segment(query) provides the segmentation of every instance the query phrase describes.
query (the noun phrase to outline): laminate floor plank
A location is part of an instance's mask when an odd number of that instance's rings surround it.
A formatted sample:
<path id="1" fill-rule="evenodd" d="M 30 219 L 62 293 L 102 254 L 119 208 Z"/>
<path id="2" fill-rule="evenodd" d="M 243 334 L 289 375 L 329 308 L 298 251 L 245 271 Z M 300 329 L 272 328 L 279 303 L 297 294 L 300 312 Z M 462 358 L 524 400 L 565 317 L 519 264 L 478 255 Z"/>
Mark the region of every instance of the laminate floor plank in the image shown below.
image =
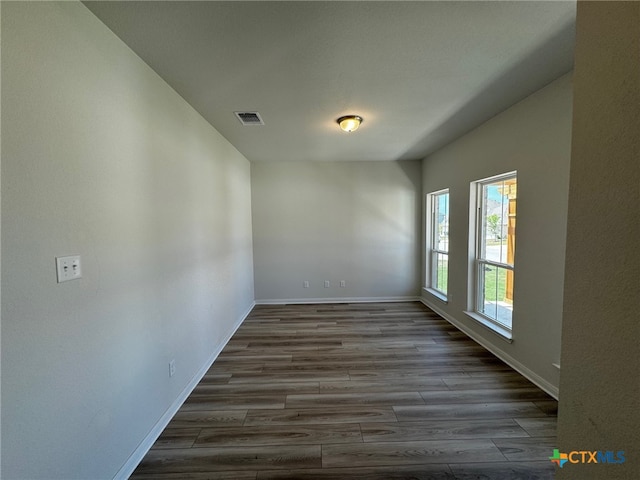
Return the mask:
<path id="1" fill-rule="evenodd" d="M 191 448 L 203 429 L 199 427 L 193 428 L 165 428 L 154 444 L 152 448 Z"/>
<path id="2" fill-rule="evenodd" d="M 222 352 L 231 355 L 240 357 L 247 355 L 262 355 L 285 354 L 290 355 L 294 353 L 312 354 L 319 351 L 319 347 L 312 345 L 305 345 L 303 346 L 287 348 L 279 347 L 267 347 L 261 348 L 257 347 L 250 349 L 247 346 L 235 348 L 237 347 L 230 348 L 227 352 L 227 346 Z"/>
<path id="3" fill-rule="evenodd" d="M 382 338 L 377 341 L 372 341 L 366 342 L 354 340 L 347 340 L 342 342 L 342 347 L 347 348 L 356 348 L 365 349 L 369 348 L 374 349 L 385 349 L 385 350 L 401 348 L 415 348 L 418 346 L 423 346 L 436 345 L 435 339 L 429 338 L 416 338 L 409 340 L 398 341 L 396 340 L 386 340 Z"/>
<path id="4" fill-rule="evenodd" d="M 138 467 L 139 473 L 189 472 L 243 470 L 317 468 L 321 467 L 321 449 L 319 445 L 304 445 L 300 446 L 279 445 L 275 446 L 214 447 L 182 449 L 151 449 L 146 456 L 144 461 Z"/>
<path id="5" fill-rule="evenodd" d="M 557 447 L 556 440 L 556 436 L 552 437 L 520 438 L 501 438 L 493 439 L 494 443 L 508 460 L 513 461 L 534 461 L 544 457 L 545 454 Z"/>
<path id="6" fill-rule="evenodd" d="M 211 395 L 206 395 L 190 396 L 181 407 L 181 411 L 193 411 L 210 410 L 233 409 L 283 409 L 285 405 L 286 395 L 246 395 L 242 394 L 236 395 L 219 395 L 213 394 Z"/>
<path id="7" fill-rule="evenodd" d="M 129 478 L 132 480 L 256 480 L 257 475 L 257 471 L 243 471 L 233 470 L 235 471 L 219 472 L 191 472 L 169 473 L 135 473 Z"/>
<path id="8" fill-rule="evenodd" d="M 368 367 L 373 368 L 373 362 L 359 362 L 354 361 L 341 363 L 337 362 L 322 364 L 323 363 L 311 364 L 305 364 L 295 363 L 287 364 L 267 365 L 262 368 L 262 373 L 266 375 L 272 374 L 295 373 L 299 372 L 303 373 L 308 372 L 316 373 L 331 372 L 343 372 L 351 368 L 364 368 Z"/>
<path id="9" fill-rule="evenodd" d="M 444 366 L 425 368 L 400 369 L 364 368 L 349 369 L 349 373 L 350 379 L 356 380 L 379 379 L 377 380 L 396 379 L 402 378 L 406 380 L 409 379 L 424 380 L 432 378 L 438 378 L 442 376 L 458 376 L 456 375 L 468 376 L 470 372 L 466 372 L 462 367 L 456 366 Z M 229 379 L 230 382 L 234 379 Z"/>
<path id="10" fill-rule="evenodd" d="M 235 374 L 228 380 L 228 384 L 247 383 L 252 383 L 257 382 L 261 383 L 268 382 L 280 383 L 285 382 L 304 382 L 306 383 L 316 381 L 320 382 L 341 381 L 349 380 L 350 376 L 347 369 L 331 371 L 320 371 L 316 370 L 300 371 L 286 371 L 278 373 L 248 373 L 242 372 Z"/>
<path id="11" fill-rule="evenodd" d="M 286 400 L 286 404 L 287 408 L 311 408 L 319 406 L 364 405 L 424 405 L 424 401 L 419 392 L 405 392 L 385 392 L 363 393 L 324 393 L 315 395 L 309 394 L 301 394 L 287 395 Z"/>
<path id="12" fill-rule="evenodd" d="M 449 465 L 453 473 L 456 480 L 553 480 L 555 476 L 554 466 L 548 460 L 541 462 L 514 462 L 492 463 L 460 464 L 458 463 Z"/>
<path id="13" fill-rule="evenodd" d="M 487 365 L 507 370 L 511 368 L 503 364 L 500 360 L 493 358 L 453 357 L 448 357 L 444 356 L 434 356 L 421 360 L 390 359 L 386 360 L 378 360 L 371 362 L 375 367 L 380 367 L 399 370 L 409 369 L 432 368 L 449 366 L 472 370 L 480 370 L 485 369 Z M 346 362 L 352 366 L 348 368 L 356 368 L 361 365 L 357 362 Z M 367 364 L 365 362 L 361 362 L 363 367 Z"/>
<path id="14" fill-rule="evenodd" d="M 516 375 L 507 376 L 505 375 L 494 378 L 462 377 L 445 377 L 441 379 L 448 388 L 452 390 L 466 390 L 481 389 L 504 388 L 511 388 L 532 387 L 537 388 L 533 383 L 517 373 Z"/>
<path id="15" fill-rule="evenodd" d="M 206 376 L 218 375 L 219 376 L 234 373 L 228 378 L 231 379 L 234 374 L 243 373 L 261 373 L 263 369 L 263 364 L 250 364 L 246 365 L 238 364 L 239 365 L 224 363 L 215 364 L 209 368 L 205 375 Z"/>
<path id="16" fill-rule="evenodd" d="M 481 418 L 528 417 L 545 416 L 544 412 L 531 402 L 494 402 L 496 403 L 441 404 L 435 405 L 413 406 L 394 406 L 394 411 L 399 421 L 417 421 L 439 419 L 472 419 Z"/>
<path id="17" fill-rule="evenodd" d="M 337 324 L 339 325 L 323 326 L 296 326 L 296 334 L 299 335 L 309 334 L 316 335 L 321 335 L 340 336 L 345 334 L 345 326 Z M 379 327 L 365 326 L 364 325 L 356 328 L 349 328 L 347 333 L 353 334 L 363 335 L 378 337 L 382 335 L 381 329 Z"/>
<path id="18" fill-rule="evenodd" d="M 460 366 L 463 370 L 471 375 L 472 374 L 476 376 L 492 376 L 497 373 L 502 372 L 511 373 L 512 369 L 508 365 L 501 363 L 488 364 L 484 364 L 481 362 L 476 362 L 478 363 L 473 363 L 461 365 Z"/>
<path id="19" fill-rule="evenodd" d="M 224 384 L 228 383 L 228 382 L 231 377 L 230 373 L 226 374 L 222 373 L 218 374 L 219 373 L 209 373 L 207 372 L 201 380 L 199 384 Z"/>
<path id="20" fill-rule="evenodd" d="M 447 464 L 428 464 L 426 465 L 419 465 L 388 467 L 335 468 L 283 471 L 259 471 L 256 480 L 454 480 L 454 476 Z"/>
<path id="21" fill-rule="evenodd" d="M 282 445 L 337 444 L 357 442 L 362 442 L 362 435 L 358 424 L 331 424 L 330 426 L 322 425 L 282 425 L 254 426 L 200 429 L 196 438 L 192 444 L 195 447 L 226 446 L 239 446 Z"/>
<path id="22" fill-rule="evenodd" d="M 373 392 L 377 393 L 388 392 L 405 392 L 415 388 L 419 391 L 438 390 L 449 390 L 448 386 L 440 379 L 408 380 L 390 378 L 384 381 L 373 381 L 369 380 L 365 381 L 357 380 L 330 382 L 320 382 L 319 387 L 319 393 L 369 393 Z"/>
<path id="23" fill-rule="evenodd" d="M 511 369 L 493 368 L 485 368 L 472 370 L 465 367 L 464 370 L 467 375 L 466 376 L 471 379 L 476 379 L 480 381 L 485 381 L 489 387 L 493 384 L 513 380 L 519 377 L 523 382 L 527 379 Z"/>
<path id="24" fill-rule="evenodd" d="M 266 340 L 262 339 L 250 341 L 247 348 L 260 347 L 285 347 L 283 348 L 313 346 L 311 347 L 328 346 L 341 346 L 341 341 L 337 339 L 333 340 L 320 340 L 312 338 L 305 339 L 295 338 L 288 340 L 287 339 L 281 340 Z"/>
<path id="25" fill-rule="evenodd" d="M 493 419 L 459 420 L 456 421 L 446 420 L 424 422 L 361 423 L 363 442 L 417 441 L 429 440 L 470 439 L 520 438 L 524 437 L 529 438 L 529 434 L 514 420 L 510 418 Z"/>
<path id="26" fill-rule="evenodd" d="M 194 397 L 212 395 L 243 395 L 252 396 L 302 394 L 315 394 L 320 393 L 319 382 L 282 382 L 280 383 L 250 383 L 218 384 L 200 384 L 195 387 L 191 394 L 192 399 Z"/>
<path id="27" fill-rule="evenodd" d="M 557 401 L 419 302 L 378 303 L 297 305 L 258 305 L 252 310 L 133 473 L 132 480 L 488 480 L 550 480 L 555 468 L 548 459 L 556 445 Z"/>
<path id="28" fill-rule="evenodd" d="M 500 388 L 476 390 L 475 389 L 465 390 L 460 389 L 452 391 L 428 391 L 420 392 L 426 404 L 431 405 L 436 404 L 467 403 L 505 402 L 508 401 L 539 401 L 547 400 L 549 396 L 536 387 L 522 387 L 518 388 Z"/>
<path id="29" fill-rule="evenodd" d="M 462 463 L 475 462 L 496 462 L 506 460 L 504 456 L 492 441 L 487 439 L 475 440 L 441 440 L 371 443 L 340 445 L 323 445 L 322 454 L 322 464 L 323 468 L 363 466 L 382 466 L 433 463 L 443 463 L 458 462 Z"/>
<path id="30" fill-rule="evenodd" d="M 342 407 L 312 408 L 301 409 L 289 408 L 283 410 L 248 410 L 244 425 L 269 425 L 326 424 L 372 422 L 381 422 L 396 421 L 396 416 L 392 407 L 364 406 L 358 407 L 350 406 Z"/>
<path id="31" fill-rule="evenodd" d="M 515 418 L 514 420 L 532 437 L 555 437 L 557 434 L 557 418 L 550 416 L 549 417 L 539 418 Z"/>
<path id="32" fill-rule="evenodd" d="M 419 353 L 423 353 L 437 352 L 439 351 L 444 352 L 451 351 L 449 352 L 461 351 L 490 353 L 480 345 L 474 342 L 473 343 L 463 342 L 453 342 L 439 343 L 434 341 L 433 343 L 421 344 L 416 344 L 415 350 Z"/>
<path id="33" fill-rule="evenodd" d="M 270 355 L 266 354 L 260 354 L 250 355 L 245 352 L 247 351 L 239 352 L 234 354 L 223 352 L 216 358 L 216 363 L 234 363 L 235 366 L 244 363 L 257 363 L 261 364 L 267 362 L 291 362 L 293 358 L 293 354 L 283 354 L 279 355 L 275 354 Z"/>
<path id="34" fill-rule="evenodd" d="M 394 351 L 388 352 L 377 352 L 367 353 L 363 351 L 355 352 L 340 351 L 333 353 L 319 352 L 313 355 L 305 354 L 294 354 L 291 359 L 292 363 L 313 364 L 330 364 L 344 362 L 350 363 L 353 362 L 367 362 L 373 364 L 374 361 L 391 360 L 397 360 L 397 355 Z"/>
<path id="35" fill-rule="evenodd" d="M 389 353 L 396 354 L 400 352 L 417 352 L 417 348 L 416 344 L 423 347 L 430 345 L 435 345 L 435 342 L 431 343 L 431 339 L 424 339 L 416 338 L 412 341 L 386 341 L 382 338 L 371 341 L 343 340 L 342 345 L 330 347 L 322 347 L 318 350 L 323 353 L 362 353 L 372 355 L 379 353 L 385 354 Z"/>
<path id="36" fill-rule="evenodd" d="M 449 358 L 454 359 L 462 357 L 463 358 L 485 358 L 483 359 L 493 358 L 492 354 L 485 350 L 464 348 L 436 348 L 429 351 L 422 346 L 422 350 L 418 350 L 418 346 L 414 351 L 402 352 L 395 352 L 395 359 L 399 360 L 424 362 L 434 358 Z"/>
<path id="37" fill-rule="evenodd" d="M 174 416 L 169 423 L 168 428 L 191 428 L 200 427 L 198 428 L 225 426 L 238 426 L 243 424 L 247 414 L 247 410 L 221 410 L 199 411 L 189 411 L 181 409 Z"/>

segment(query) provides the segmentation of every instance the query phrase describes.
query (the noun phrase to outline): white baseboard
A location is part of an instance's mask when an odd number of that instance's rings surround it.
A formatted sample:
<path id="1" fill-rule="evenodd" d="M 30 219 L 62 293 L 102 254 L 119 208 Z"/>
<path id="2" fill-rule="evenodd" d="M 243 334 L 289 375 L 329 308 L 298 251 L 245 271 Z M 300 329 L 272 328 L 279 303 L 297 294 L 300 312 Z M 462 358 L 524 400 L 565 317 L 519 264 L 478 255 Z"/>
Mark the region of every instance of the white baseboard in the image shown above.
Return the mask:
<path id="1" fill-rule="evenodd" d="M 559 389 L 544 379 L 524 365 L 506 353 L 490 343 L 465 326 L 460 322 L 442 310 L 435 304 L 421 297 L 420 301 L 425 305 L 437 313 L 450 323 L 475 341 L 540 388 L 555 399 L 559 399 Z"/>
<path id="2" fill-rule="evenodd" d="M 400 296 L 396 297 L 345 297 L 323 298 L 307 298 L 285 299 L 264 299 L 255 301 L 255 305 L 272 305 L 295 304 L 310 304 L 333 303 L 373 303 L 396 302 L 419 301 L 421 300 L 418 296 Z"/>
<path id="3" fill-rule="evenodd" d="M 214 351 L 212 354 L 166 411 L 116 474 L 113 480 L 124 480 L 128 479 L 150 449 L 176 413 L 200 381 L 216 359 L 231 338 L 242 324 L 254 307 L 256 303 L 252 302 L 251 306 L 239 319 L 231 330 Z"/>

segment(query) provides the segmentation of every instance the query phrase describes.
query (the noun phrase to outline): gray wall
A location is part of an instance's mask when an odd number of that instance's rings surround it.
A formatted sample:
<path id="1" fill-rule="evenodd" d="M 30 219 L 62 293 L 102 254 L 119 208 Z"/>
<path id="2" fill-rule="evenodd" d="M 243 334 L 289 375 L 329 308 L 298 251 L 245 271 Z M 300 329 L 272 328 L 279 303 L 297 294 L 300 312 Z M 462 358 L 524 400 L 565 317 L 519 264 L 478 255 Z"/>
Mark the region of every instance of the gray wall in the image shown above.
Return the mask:
<path id="1" fill-rule="evenodd" d="M 553 393 L 558 393 L 558 372 L 551 364 L 559 361 L 562 324 L 562 396 L 559 421 L 559 449 L 617 449 L 638 453 L 636 411 L 639 392 L 637 348 L 638 274 L 638 41 L 639 4 L 579 4 L 574 145 L 568 229 L 565 237 L 571 129 L 571 76 L 562 78 L 434 154 L 423 162 L 322 164 L 272 163 L 251 165 L 241 155 L 79 3 L 2 3 L 2 439 L 2 478 L 110 478 L 132 466 L 159 427 L 251 307 L 254 297 L 254 246 L 256 300 L 412 297 L 421 283 L 422 194 L 446 187 L 451 189 L 451 299 L 446 305 L 424 291 L 421 297 L 466 332 Z M 513 170 L 518 170 L 519 194 L 513 343 L 507 343 L 462 313 L 468 307 L 469 181 Z M 55 283 L 54 256 L 82 254 L 83 279 L 63 284 Z M 581 478 L 638 478 L 637 463 L 628 462 L 622 469 L 581 469 Z M 168 377 L 168 361 L 176 358 L 177 375 Z M 576 475 L 578 465 L 558 475 Z"/>
<path id="2" fill-rule="evenodd" d="M 420 265 L 421 164 L 417 161 L 401 162 L 287 162 L 251 163 L 255 285 L 256 301 L 320 299 L 377 299 L 397 297 L 416 297 L 418 293 Z M 346 288 L 339 287 L 340 279 L 346 281 Z M 324 280 L 330 280 L 330 288 L 324 288 Z M 305 280 L 310 282 L 308 288 L 302 288 Z"/>
<path id="3" fill-rule="evenodd" d="M 2 2 L 2 479 L 85 479 L 112 478 L 127 461 L 199 373 L 211 360 L 253 304 L 252 249 L 249 163 L 80 3 Z M 83 279 L 57 285 L 53 257 L 80 253 L 83 263 Z M 175 358 L 177 373 L 169 379 L 168 362 Z"/>
<path id="4" fill-rule="evenodd" d="M 425 194 L 443 188 L 450 188 L 450 245 L 449 302 L 445 303 L 425 291 L 422 295 L 424 300 L 470 335 L 549 392 L 557 396 L 559 373 L 552 363 L 559 363 L 563 284 L 564 256 L 572 104 L 570 75 L 566 75 L 424 160 L 423 167 L 423 190 Z M 468 277 L 472 255 L 470 251 L 469 212 L 470 182 L 514 170 L 518 172 L 518 185 L 513 330 L 513 342 L 509 343 L 462 312 L 470 308 L 471 287 Z"/>
<path id="5" fill-rule="evenodd" d="M 560 451 L 567 453 L 576 450 L 625 451 L 626 463 L 619 465 L 569 465 L 558 471 L 557 479 L 640 479 L 640 417 L 638 411 L 640 396 L 640 328 L 638 324 L 640 275 L 640 108 L 640 2 L 578 2 L 574 100 L 575 104 L 569 198 L 564 316 L 563 315 L 561 390 L 558 439 Z"/>

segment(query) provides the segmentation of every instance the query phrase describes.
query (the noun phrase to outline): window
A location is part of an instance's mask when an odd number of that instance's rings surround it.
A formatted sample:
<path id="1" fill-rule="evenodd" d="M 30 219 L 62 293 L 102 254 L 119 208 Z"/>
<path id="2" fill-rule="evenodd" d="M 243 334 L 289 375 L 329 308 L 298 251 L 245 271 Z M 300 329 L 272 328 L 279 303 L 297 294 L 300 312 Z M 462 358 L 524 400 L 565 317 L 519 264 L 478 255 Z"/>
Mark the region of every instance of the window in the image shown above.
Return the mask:
<path id="1" fill-rule="evenodd" d="M 427 287 L 433 290 L 441 299 L 446 299 L 448 286 L 448 261 L 449 239 L 449 194 L 448 190 L 441 190 L 427 195 L 427 210 L 428 214 L 427 223 L 427 247 L 428 251 L 427 262 Z"/>
<path id="2" fill-rule="evenodd" d="M 512 325 L 514 273 L 517 182 L 515 172 L 473 183 L 477 191 L 475 263 L 475 299 L 474 312 L 499 328 L 511 333 Z"/>

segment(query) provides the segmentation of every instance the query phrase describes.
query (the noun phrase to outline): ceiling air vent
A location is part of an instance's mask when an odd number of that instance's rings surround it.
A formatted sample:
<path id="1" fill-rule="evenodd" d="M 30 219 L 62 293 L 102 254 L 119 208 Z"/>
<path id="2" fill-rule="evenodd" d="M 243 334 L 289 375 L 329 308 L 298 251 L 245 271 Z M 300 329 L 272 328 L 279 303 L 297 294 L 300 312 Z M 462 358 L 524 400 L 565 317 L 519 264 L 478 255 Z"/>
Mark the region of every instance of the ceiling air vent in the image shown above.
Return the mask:
<path id="1" fill-rule="evenodd" d="M 234 112 L 234 113 L 241 123 L 246 126 L 255 125 L 264 125 L 264 123 L 258 112 Z"/>

